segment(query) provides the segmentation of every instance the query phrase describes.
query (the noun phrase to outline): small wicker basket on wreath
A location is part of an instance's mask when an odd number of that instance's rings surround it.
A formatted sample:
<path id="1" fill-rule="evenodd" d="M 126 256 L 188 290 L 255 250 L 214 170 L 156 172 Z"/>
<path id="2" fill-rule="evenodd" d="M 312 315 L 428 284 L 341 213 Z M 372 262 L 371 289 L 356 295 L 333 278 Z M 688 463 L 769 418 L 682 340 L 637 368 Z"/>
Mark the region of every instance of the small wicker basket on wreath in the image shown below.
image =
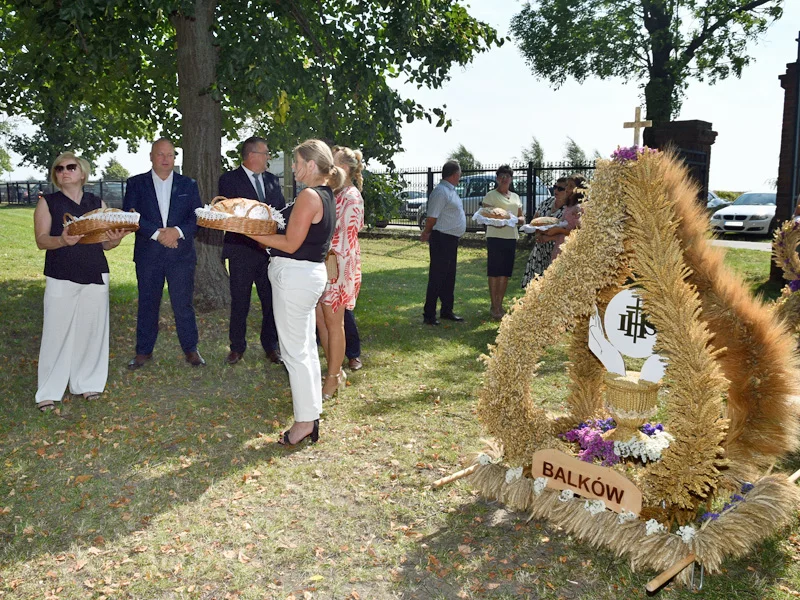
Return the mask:
<path id="1" fill-rule="evenodd" d="M 602 437 L 616 441 L 625 442 L 632 438 L 645 435 L 639 431 L 640 427 L 656 414 L 658 406 L 658 396 L 659 384 L 640 379 L 640 373 L 630 371 L 624 376 L 613 373 L 605 373 L 606 395 L 606 407 L 616 424 L 616 428 L 609 431 Z"/>
<path id="2" fill-rule="evenodd" d="M 68 235 L 83 235 L 78 244 L 92 244 L 108 241 L 108 232 L 114 230 L 124 230 L 133 232 L 139 229 L 139 213 L 132 210 L 127 212 L 114 208 L 101 208 L 86 213 L 80 217 L 76 217 L 68 213 L 64 214 L 63 220 L 64 228 Z"/>
<path id="3" fill-rule="evenodd" d="M 229 199 L 223 196 L 218 196 L 213 199 L 211 204 L 195 210 L 198 226 L 248 235 L 267 235 L 276 233 L 278 228 L 284 229 L 283 214 L 266 204 L 255 200 L 240 198 L 233 198 Z"/>

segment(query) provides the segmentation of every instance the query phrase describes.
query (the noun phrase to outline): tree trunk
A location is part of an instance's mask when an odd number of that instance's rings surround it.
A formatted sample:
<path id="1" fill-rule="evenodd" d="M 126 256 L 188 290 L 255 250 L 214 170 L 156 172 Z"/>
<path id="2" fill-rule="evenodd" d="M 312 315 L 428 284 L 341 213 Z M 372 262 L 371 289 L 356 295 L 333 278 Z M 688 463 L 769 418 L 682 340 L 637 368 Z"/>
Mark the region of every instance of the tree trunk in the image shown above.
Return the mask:
<path id="1" fill-rule="evenodd" d="M 645 0 L 642 5 L 644 10 L 644 24 L 649 34 L 652 59 L 648 71 L 649 78 L 645 87 L 646 119 L 652 120 L 654 127 L 672 121 L 673 103 L 676 82 L 673 72 L 672 56 L 674 49 L 674 45 L 671 35 L 670 29 L 673 16 L 671 9 L 663 0 Z"/>
<path id="2" fill-rule="evenodd" d="M 179 110 L 181 114 L 183 162 L 184 174 L 197 180 L 201 198 L 206 204 L 216 195 L 221 166 L 221 104 L 213 98 L 209 90 L 216 80 L 217 53 L 212 32 L 216 0 L 194 0 L 194 15 L 175 14 L 171 20 L 176 29 L 179 96 Z M 195 280 L 195 304 L 198 310 L 207 311 L 229 306 L 230 300 L 228 277 L 221 256 L 223 235 L 221 231 L 199 228 L 195 239 L 198 259 Z"/>

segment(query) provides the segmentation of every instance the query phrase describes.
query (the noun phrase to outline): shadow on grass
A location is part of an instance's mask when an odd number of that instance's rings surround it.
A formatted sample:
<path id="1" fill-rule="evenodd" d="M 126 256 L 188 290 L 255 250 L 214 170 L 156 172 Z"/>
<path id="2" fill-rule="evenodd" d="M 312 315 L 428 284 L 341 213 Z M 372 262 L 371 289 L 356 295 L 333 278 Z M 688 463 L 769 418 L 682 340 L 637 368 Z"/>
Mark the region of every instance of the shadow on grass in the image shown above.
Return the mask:
<path id="1" fill-rule="evenodd" d="M 625 557 L 618 557 L 605 549 L 581 542 L 545 521 L 528 521 L 525 514 L 512 512 L 495 502 L 488 502 L 476 498 L 474 502 L 462 505 L 447 517 L 446 524 L 434 534 L 420 538 L 415 550 L 406 556 L 394 579 L 404 591 L 401 597 L 408 600 L 478 598 L 555 598 L 593 600 L 615 600 L 619 598 L 644 598 L 653 596 L 645 591 L 644 585 L 658 573 L 650 571 L 633 573 Z M 746 558 L 725 561 L 722 573 L 704 577 L 702 597 L 716 599 L 761 599 L 767 597 L 787 572 L 790 560 L 780 546 L 777 535 L 757 545 Z M 698 592 L 670 583 L 654 596 L 667 599 L 687 600 L 698 597 Z"/>
<path id="2" fill-rule="evenodd" d="M 112 301 L 109 374 L 107 388 L 100 401 L 90 402 L 67 394 L 57 413 L 40 414 L 34 407 L 44 281 L 6 281 L 0 303 L 4 324 L 0 347 L 1 379 L 7 398 L 0 408 L 0 460 L 4 461 L 0 482 L 0 563 L 29 559 L 41 553 L 61 554 L 74 544 L 96 545 L 145 527 L 151 520 L 181 504 L 194 502 L 214 483 L 287 451 L 272 443 L 281 422 L 291 421 L 292 409 L 285 369 L 267 366 L 255 349 L 234 370 L 222 362 L 227 350 L 227 314 L 216 313 L 199 316 L 201 333 L 214 332 L 203 339 L 208 366 L 199 370 L 186 364 L 179 347 L 166 294 L 162 308 L 159 339 L 152 363 L 132 374 L 125 366 L 134 346 L 136 304 L 125 300 L 135 289 L 118 289 L 119 302 Z"/>

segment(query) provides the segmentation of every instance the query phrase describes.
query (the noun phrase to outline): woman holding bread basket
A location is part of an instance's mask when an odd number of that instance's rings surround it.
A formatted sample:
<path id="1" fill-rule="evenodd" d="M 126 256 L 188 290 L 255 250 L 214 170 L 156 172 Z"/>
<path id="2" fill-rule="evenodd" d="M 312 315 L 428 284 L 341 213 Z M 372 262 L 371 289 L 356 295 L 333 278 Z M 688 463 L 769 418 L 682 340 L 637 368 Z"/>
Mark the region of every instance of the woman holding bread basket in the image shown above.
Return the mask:
<path id="1" fill-rule="evenodd" d="M 287 225 L 284 234 L 256 235 L 248 236 L 272 249 L 268 273 L 273 292 L 273 308 L 281 353 L 289 376 L 294 410 L 294 423 L 291 428 L 283 432 L 278 442 L 283 445 L 294 445 L 309 437 L 315 443 L 319 436 L 319 416 L 322 410 L 321 372 L 315 334 L 315 308 L 325 288 L 327 277 L 324 261 L 333 235 L 336 218 L 336 207 L 332 188 L 337 189 L 342 186 L 345 176 L 343 170 L 335 166 L 330 149 L 323 141 L 311 139 L 294 148 L 293 170 L 297 181 L 307 186 L 298 195 L 294 203 L 286 208 Z"/>
<path id="2" fill-rule="evenodd" d="M 51 167 L 50 180 L 60 190 L 40 198 L 34 212 L 34 229 L 37 248 L 46 250 L 44 272 L 46 278 L 43 326 L 38 365 L 38 387 L 35 398 L 39 411 L 46 412 L 55 409 L 55 402 L 61 401 L 68 384 L 71 393 L 95 400 L 104 391 L 108 372 L 109 346 L 109 271 L 104 251 L 116 247 L 129 231 L 115 230 L 105 232 L 106 241 L 80 245 L 81 235 L 68 235 L 64 225 L 65 214 L 78 217 L 106 206 L 95 194 L 82 192 L 90 170 L 89 163 L 71 152 L 64 152 L 56 158 Z"/>
<path id="3" fill-rule="evenodd" d="M 504 313 L 503 302 L 509 279 L 512 274 L 516 250 L 516 244 L 519 234 L 516 226 L 499 226 L 487 225 L 486 235 L 487 249 L 487 272 L 491 306 L 489 311 L 493 320 L 501 320 Z M 507 165 L 502 165 L 496 172 L 496 187 L 486 194 L 482 202 L 483 209 L 495 209 L 502 213 L 498 217 L 507 219 L 513 215 L 524 221 L 523 209 L 519 196 L 510 190 L 514 171 Z"/>
<path id="4" fill-rule="evenodd" d="M 529 256 L 522 282 L 522 287 L 526 288 L 529 282 L 537 275 L 542 275 L 550 264 L 554 245 L 554 236 L 549 236 L 547 231 L 536 231 L 534 239 L 534 246 Z M 567 177 L 562 177 L 557 180 L 553 189 L 553 196 L 543 201 L 536 211 L 534 218 L 547 217 L 552 217 L 560 221 L 569 195 L 568 187 L 569 181 Z"/>

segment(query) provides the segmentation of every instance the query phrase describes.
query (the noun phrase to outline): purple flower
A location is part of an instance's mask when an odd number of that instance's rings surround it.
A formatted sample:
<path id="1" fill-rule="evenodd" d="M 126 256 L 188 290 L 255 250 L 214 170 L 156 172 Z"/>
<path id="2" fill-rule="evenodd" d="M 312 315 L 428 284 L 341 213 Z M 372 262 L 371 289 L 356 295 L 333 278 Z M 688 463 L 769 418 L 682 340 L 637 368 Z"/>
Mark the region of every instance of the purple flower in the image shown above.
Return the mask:
<path id="1" fill-rule="evenodd" d="M 800 279 L 796 279 L 789 282 L 789 287 L 792 292 L 797 292 L 800 288 Z"/>
<path id="2" fill-rule="evenodd" d="M 614 428 L 612 418 L 580 424 L 577 428 L 563 434 L 563 438 L 570 442 L 577 442 L 582 451 L 578 453 L 578 458 L 586 462 L 593 462 L 600 459 L 602 465 L 609 466 L 619 463 L 619 458 L 614 452 L 614 441 L 602 439 L 602 432 Z"/>
<path id="3" fill-rule="evenodd" d="M 654 436 L 658 431 L 663 431 L 664 429 L 662 424 L 658 423 L 654 425 L 651 423 L 646 423 L 639 429 L 645 434 L 650 437 Z"/>
<path id="4" fill-rule="evenodd" d="M 625 147 L 618 147 L 611 155 L 611 159 L 617 162 L 623 163 L 625 162 L 638 160 L 639 156 L 646 153 L 655 153 L 659 151 L 646 146 L 642 147 L 637 146 Z"/>
<path id="5" fill-rule="evenodd" d="M 610 418 L 597 420 L 595 422 L 595 426 L 600 429 L 601 432 L 606 432 L 616 427 L 616 424 L 613 418 L 608 417 Z"/>
<path id="6" fill-rule="evenodd" d="M 618 147 L 611 155 L 612 160 L 619 162 L 633 161 L 638 159 L 639 150 L 639 146 L 623 147 Z"/>
<path id="7" fill-rule="evenodd" d="M 701 521 L 712 520 L 712 521 L 717 520 L 720 515 L 718 514 L 720 513 L 710 512 L 705 512 L 700 518 Z"/>
<path id="8" fill-rule="evenodd" d="M 745 482 L 742 486 L 741 491 L 744 495 L 745 494 L 749 492 L 754 488 L 753 484 L 749 482 Z"/>

